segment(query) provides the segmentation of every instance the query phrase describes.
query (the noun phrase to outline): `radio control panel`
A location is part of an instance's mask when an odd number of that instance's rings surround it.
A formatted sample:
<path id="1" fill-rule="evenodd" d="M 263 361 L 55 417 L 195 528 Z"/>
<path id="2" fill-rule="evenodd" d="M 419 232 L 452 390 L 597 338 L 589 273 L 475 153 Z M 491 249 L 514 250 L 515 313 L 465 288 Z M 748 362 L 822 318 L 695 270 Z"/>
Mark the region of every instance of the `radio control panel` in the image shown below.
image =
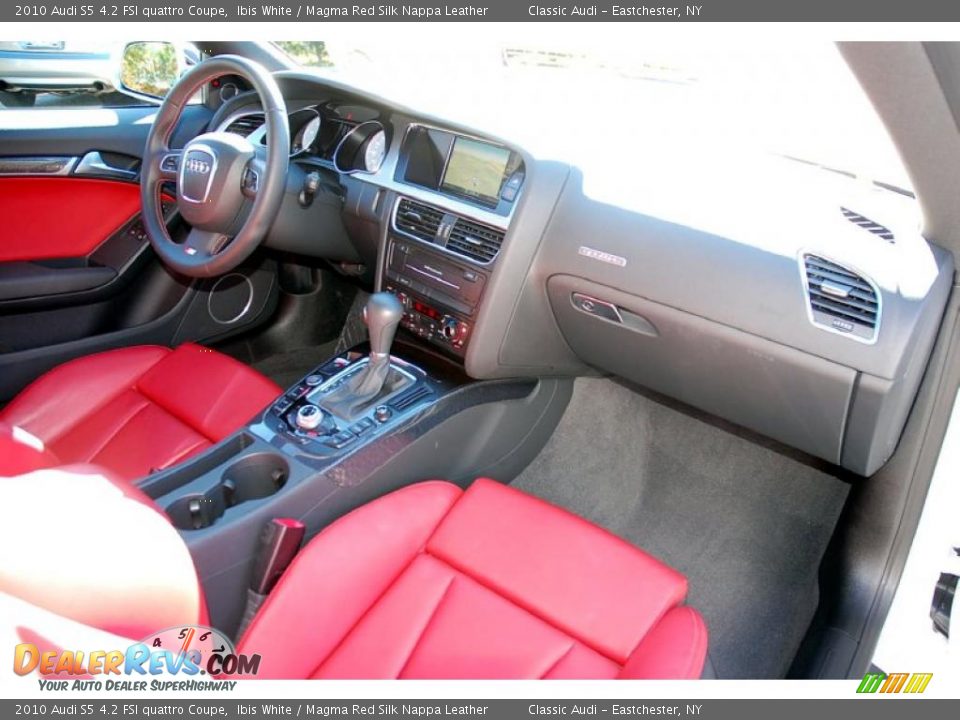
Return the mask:
<path id="1" fill-rule="evenodd" d="M 463 355 L 470 329 L 470 324 L 464 320 L 443 311 L 419 298 L 410 291 L 406 291 L 388 281 L 385 289 L 396 294 L 403 304 L 405 308 L 401 326 L 421 338 L 435 344 L 446 347 L 458 355 Z"/>
<path id="2" fill-rule="evenodd" d="M 443 254 L 431 251 L 416 242 L 393 238 L 389 242 L 387 259 L 382 287 L 398 296 L 404 306 L 404 315 L 401 326 L 418 337 L 462 357 L 465 353 L 475 315 L 488 277 L 485 271 L 466 263 L 458 262 Z"/>

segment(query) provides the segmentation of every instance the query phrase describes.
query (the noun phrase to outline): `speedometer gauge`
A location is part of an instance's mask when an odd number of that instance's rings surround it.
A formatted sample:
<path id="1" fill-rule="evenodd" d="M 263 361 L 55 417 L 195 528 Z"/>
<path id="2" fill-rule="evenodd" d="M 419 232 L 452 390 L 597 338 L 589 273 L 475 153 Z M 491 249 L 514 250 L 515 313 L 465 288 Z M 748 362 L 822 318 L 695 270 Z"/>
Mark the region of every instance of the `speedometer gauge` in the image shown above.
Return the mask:
<path id="1" fill-rule="evenodd" d="M 321 120 L 320 116 L 315 114 L 295 135 L 291 151 L 291 155 L 296 155 L 310 149 L 317 139 L 321 128 Z"/>
<path id="2" fill-rule="evenodd" d="M 343 138 L 338 145 L 333 157 L 335 168 L 342 173 L 351 173 L 355 172 L 376 173 L 381 167 L 387 154 L 388 138 L 384 127 L 379 121 L 367 121 L 352 128 Z"/>
<path id="3" fill-rule="evenodd" d="M 380 169 L 386 154 L 386 133 L 381 129 L 368 139 L 364 152 L 364 171 L 371 173 L 375 173 Z"/>

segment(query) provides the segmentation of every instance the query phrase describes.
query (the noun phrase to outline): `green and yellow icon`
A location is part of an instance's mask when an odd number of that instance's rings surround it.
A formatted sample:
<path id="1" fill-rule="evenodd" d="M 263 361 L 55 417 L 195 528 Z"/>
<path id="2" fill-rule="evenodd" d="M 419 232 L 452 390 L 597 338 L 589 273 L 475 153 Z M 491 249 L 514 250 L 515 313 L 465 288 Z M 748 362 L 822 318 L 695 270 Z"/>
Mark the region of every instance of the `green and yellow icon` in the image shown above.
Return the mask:
<path id="1" fill-rule="evenodd" d="M 887 674 L 880 672 L 867 673 L 863 678 L 856 692 L 869 694 L 874 693 L 883 693 L 890 694 L 895 693 L 916 694 L 923 693 L 933 677 L 933 673 L 895 673 Z"/>

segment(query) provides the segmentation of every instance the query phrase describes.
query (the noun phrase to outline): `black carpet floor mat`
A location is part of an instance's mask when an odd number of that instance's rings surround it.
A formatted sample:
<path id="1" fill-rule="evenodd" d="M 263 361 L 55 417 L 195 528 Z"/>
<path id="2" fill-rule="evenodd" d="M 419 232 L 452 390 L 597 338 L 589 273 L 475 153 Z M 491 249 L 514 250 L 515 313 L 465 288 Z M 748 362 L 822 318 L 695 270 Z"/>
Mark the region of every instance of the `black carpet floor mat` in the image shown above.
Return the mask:
<path id="1" fill-rule="evenodd" d="M 685 574 L 689 582 L 688 603 L 703 613 L 710 635 L 710 657 L 720 678 L 773 678 L 785 676 L 817 606 L 817 569 L 850 487 L 840 479 L 766 443 L 659 402 L 608 379 L 578 379 L 568 410 L 547 446 L 512 484 L 583 516 L 640 547 Z"/>

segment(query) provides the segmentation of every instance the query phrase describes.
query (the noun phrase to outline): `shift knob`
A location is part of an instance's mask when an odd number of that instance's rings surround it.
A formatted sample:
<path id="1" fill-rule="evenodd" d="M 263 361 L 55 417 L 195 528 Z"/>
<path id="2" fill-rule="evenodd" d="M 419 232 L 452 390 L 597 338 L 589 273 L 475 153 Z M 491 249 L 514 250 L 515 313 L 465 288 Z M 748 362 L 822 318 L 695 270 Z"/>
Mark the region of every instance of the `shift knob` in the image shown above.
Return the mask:
<path id="1" fill-rule="evenodd" d="M 372 355 L 389 356 L 393 340 L 398 326 L 402 319 L 404 311 L 404 306 L 394 294 L 389 292 L 379 292 L 370 296 L 364 309 L 364 320 L 368 328 Z"/>

